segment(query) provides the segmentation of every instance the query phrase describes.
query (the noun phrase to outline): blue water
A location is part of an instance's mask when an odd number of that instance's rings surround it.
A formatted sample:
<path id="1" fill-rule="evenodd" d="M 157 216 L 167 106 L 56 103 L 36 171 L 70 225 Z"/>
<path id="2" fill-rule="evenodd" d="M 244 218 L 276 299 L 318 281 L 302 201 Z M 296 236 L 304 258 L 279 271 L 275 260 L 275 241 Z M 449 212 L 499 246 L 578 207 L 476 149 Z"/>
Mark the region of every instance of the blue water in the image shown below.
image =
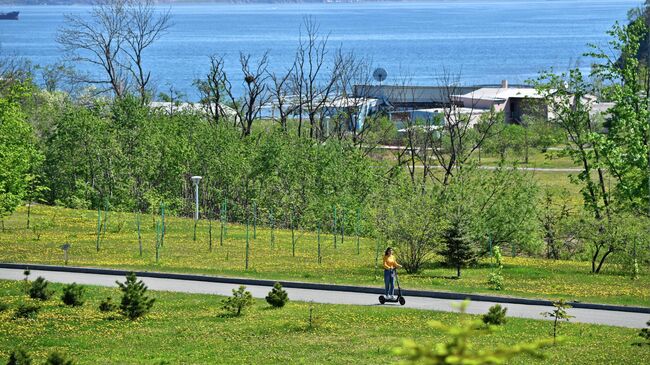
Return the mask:
<path id="1" fill-rule="evenodd" d="M 209 54 L 216 53 L 226 56 L 228 71 L 239 78 L 238 51 L 259 55 L 269 49 L 272 70 L 281 70 L 290 66 L 298 39 L 298 30 L 305 16 L 310 16 L 320 24 L 322 33 L 328 33 L 331 47 L 342 46 L 386 69 L 389 75 L 387 82 L 401 82 L 406 79 L 415 84 L 437 84 L 444 69 L 459 75 L 463 84 L 497 83 L 504 78 L 516 84 L 535 76 L 540 70 L 552 67 L 563 70 L 576 63 L 588 70 L 590 61 L 581 55 L 588 50 L 587 43 L 605 44 L 608 38 L 605 32 L 617 21 L 625 21 L 628 9 L 642 4 L 641 0 L 436 0 L 416 3 L 218 5 L 209 4 L 171 6 L 174 26 L 149 52 L 146 57 L 159 89 L 164 90 L 172 86 L 188 95 L 191 100 L 197 97 L 191 82 L 207 71 Z M 86 14 L 90 8 L 82 6 L 15 6 L 8 10 L 5 5 L 0 11 L 17 9 L 21 12 L 19 21 L 0 21 L 1 53 L 25 57 L 40 65 L 56 62 L 62 55 L 55 41 L 56 32 L 63 24 L 63 14 Z"/>

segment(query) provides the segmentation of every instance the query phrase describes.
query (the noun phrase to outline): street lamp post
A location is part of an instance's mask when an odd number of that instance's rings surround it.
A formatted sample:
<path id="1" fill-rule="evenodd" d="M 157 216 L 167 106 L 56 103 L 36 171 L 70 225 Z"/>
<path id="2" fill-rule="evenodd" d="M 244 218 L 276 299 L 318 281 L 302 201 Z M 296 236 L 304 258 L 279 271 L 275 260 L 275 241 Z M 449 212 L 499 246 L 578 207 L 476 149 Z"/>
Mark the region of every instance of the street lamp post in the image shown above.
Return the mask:
<path id="1" fill-rule="evenodd" d="M 202 178 L 201 176 L 192 176 L 191 179 L 195 186 L 195 214 L 194 218 L 197 222 L 199 218 L 199 183 Z"/>

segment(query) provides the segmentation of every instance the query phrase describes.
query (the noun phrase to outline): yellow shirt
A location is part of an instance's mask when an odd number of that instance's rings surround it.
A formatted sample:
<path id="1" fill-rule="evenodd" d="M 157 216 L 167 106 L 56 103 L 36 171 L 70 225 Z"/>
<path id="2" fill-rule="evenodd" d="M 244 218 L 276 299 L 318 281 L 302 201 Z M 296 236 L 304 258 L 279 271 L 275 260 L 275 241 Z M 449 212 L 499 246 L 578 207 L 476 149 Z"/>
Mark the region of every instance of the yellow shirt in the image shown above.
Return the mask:
<path id="1" fill-rule="evenodd" d="M 399 265 L 397 263 L 394 255 L 389 255 L 391 256 L 384 256 L 383 259 L 383 265 L 384 269 L 388 270 L 389 269 L 394 269 L 399 267 Z"/>

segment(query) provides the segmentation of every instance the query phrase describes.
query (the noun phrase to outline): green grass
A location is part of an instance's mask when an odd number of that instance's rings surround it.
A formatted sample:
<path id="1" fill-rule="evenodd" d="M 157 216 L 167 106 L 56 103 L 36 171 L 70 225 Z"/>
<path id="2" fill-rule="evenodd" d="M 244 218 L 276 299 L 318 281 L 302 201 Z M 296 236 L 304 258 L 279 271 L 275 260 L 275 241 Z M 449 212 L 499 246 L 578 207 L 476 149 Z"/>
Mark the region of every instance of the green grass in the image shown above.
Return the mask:
<path id="1" fill-rule="evenodd" d="M 376 241 L 364 238 L 360 239 L 360 255 L 356 254 L 356 237 L 349 236 L 334 249 L 332 234 L 321 234 L 322 263 L 318 265 L 316 235 L 312 232 L 297 232 L 296 257 L 292 256 L 290 231 L 276 229 L 276 241 L 273 248 L 270 243 L 270 230 L 258 227 L 257 239 L 253 239 L 251 230 L 249 269 L 245 271 L 245 227 L 229 224 L 227 237 L 223 246 L 219 245 L 219 225 L 215 222 L 213 228 L 213 251 L 208 250 L 207 222 L 200 221 L 197 241 L 192 241 L 193 220 L 182 218 L 168 218 L 165 244 L 160 253 L 160 262 L 155 261 L 155 235 L 151 215 L 144 215 L 142 219 L 144 254 L 140 258 L 134 216 L 126 213 L 109 213 L 109 224 L 98 253 L 95 248 L 96 212 L 43 206 L 32 207 L 32 224 L 39 228 L 32 230 L 26 230 L 26 209 L 22 206 L 18 212 L 5 220 L 5 232 L 0 234 L 0 261 L 63 265 L 63 253 L 59 246 L 70 241 L 69 265 L 156 271 L 198 273 L 231 276 L 374 286 L 383 286 L 381 269 L 376 266 Z M 491 268 L 489 261 L 482 262 L 478 267 L 464 270 L 462 279 L 458 280 L 448 278 L 455 275 L 455 270 L 440 265 L 435 257 L 418 275 L 401 274 L 400 280 L 404 288 L 437 290 L 572 300 L 579 301 L 648 306 L 650 302 L 650 276 L 647 268 L 643 266 L 640 280 L 632 280 L 615 265 L 607 263 L 600 275 L 590 274 L 589 262 L 558 261 L 508 256 L 509 252 L 505 252 L 504 264 L 505 290 L 497 292 L 489 289 L 486 280 Z"/>
<path id="2" fill-rule="evenodd" d="M 221 297 L 209 295 L 182 294 L 166 292 L 150 292 L 156 301 L 151 314 L 135 322 L 122 319 L 119 315 L 100 313 L 97 308 L 103 298 L 110 296 L 119 302 L 120 292 L 115 288 L 87 287 L 85 305 L 78 308 L 64 307 L 59 300 L 62 285 L 52 284 L 58 295 L 44 303 L 38 318 L 29 320 L 11 318 L 17 304 L 29 300 L 22 290 L 22 282 L 0 280 L 0 301 L 10 304 L 10 309 L 0 313 L 0 363 L 5 362 L 10 352 L 17 347 L 27 349 L 37 363 L 42 363 L 49 352 L 58 351 L 73 357 L 78 364 L 156 364 L 163 360 L 173 364 L 302 364 L 349 364 L 394 363 L 400 359 L 391 352 L 405 337 L 432 344 L 445 340 L 444 335 L 426 326 L 427 321 L 438 320 L 447 324 L 456 324 L 461 318 L 460 314 L 373 306 L 313 305 L 316 327 L 308 329 L 309 303 L 291 302 L 283 309 L 272 309 L 262 300 L 256 300 L 254 306 L 242 317 L 227 317 L 220 308 Z M 638 339 L 637 330 L 605 326 L 569 323 L 560 325 L 559 333 L 567 338 L 566 343 L 544 350 L 548 359 L 538 360 L 527 357 L 516 358 L 509 364 L 618 364 L 624 361 L 629 364 L 644 364 L 650 359 L 650 347 L 631 346 Z M 552 322 L 510 318 L 500 332 L 473 338 L 474 345 L 484 348 L 533 341 L 551 336 Z"/>

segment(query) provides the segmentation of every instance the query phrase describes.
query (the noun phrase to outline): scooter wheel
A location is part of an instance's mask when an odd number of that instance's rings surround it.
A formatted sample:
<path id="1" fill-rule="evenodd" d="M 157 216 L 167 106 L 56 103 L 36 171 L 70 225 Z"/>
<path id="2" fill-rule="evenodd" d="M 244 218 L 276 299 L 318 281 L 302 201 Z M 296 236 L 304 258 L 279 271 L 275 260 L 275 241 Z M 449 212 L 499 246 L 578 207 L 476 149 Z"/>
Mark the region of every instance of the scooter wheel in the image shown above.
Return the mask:
<path id="1" fill-rule="evenodd" d="M 405 298 L 403 297 L 399 297 L 399 299 L 398 300 L 400 305 L 405 305 Z"/>
<path id="2" fill-rule="evenodd" d="M 380 297 L 379 295 L 379 300 L 380 304 L 383 304 L 381 305 L 385 304 L 386 300 L 384 296 L 382 294 Z"/>

